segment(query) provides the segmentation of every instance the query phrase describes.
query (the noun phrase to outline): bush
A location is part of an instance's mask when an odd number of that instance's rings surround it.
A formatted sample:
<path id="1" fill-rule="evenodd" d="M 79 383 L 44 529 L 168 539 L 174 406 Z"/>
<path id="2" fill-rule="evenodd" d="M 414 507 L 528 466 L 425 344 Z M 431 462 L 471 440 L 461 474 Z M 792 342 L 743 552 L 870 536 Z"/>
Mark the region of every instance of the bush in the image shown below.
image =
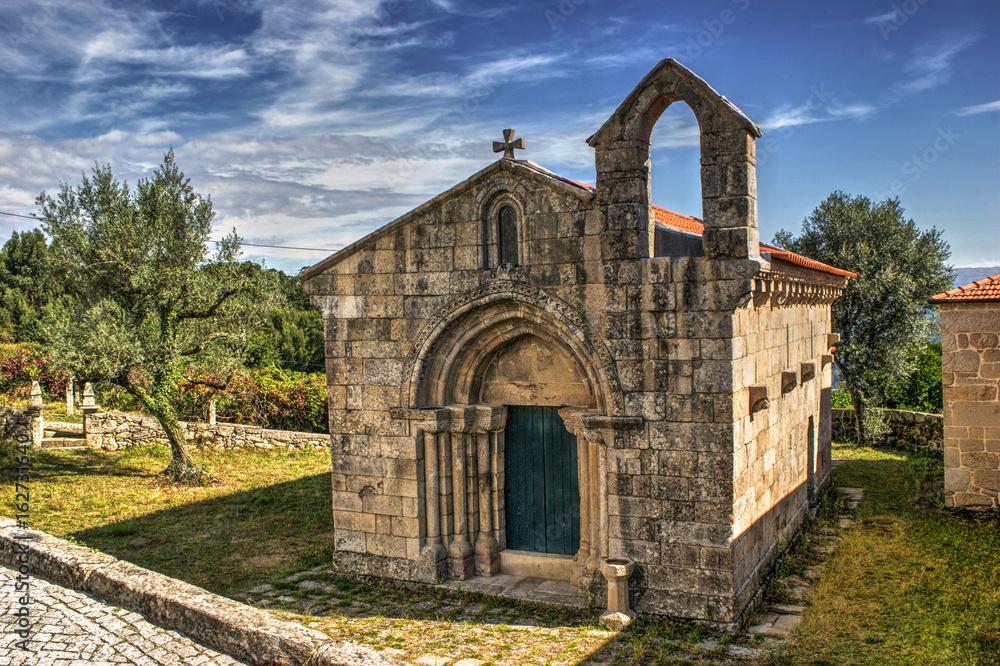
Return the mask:
<path id="1" fill-rule="evenodd" d="M 36 345 L 26 343 L 0 344 L 0 394 L 11 400 L 27 399 L 33 381 L 38 381 L 42 387 L 43 399 L 48 400 L 53 395 L 65 395 L 69 375 L 63 372 L 56 372 L 50 368 L 48 355 Z"/>
<path id="2" fill-rule="evenodd" d="M 839 389 L 831 392 L 831 407 L 837 409 L 853 409 L 850 394 L 847 389 Z"/>
<path id="3" fill-rule="evenodd" d="M 927 344 L 914 355 L 913 361 L 915 368 L 906 378 L 890 386 L 886 395 L 886 408 L 933 413 L 943 413 L 942 364 L 942 352 L 940 342 Z"/>
<path id="4" fill-rule="evenodd" d="M 217 420 L 257 425 L 269 428 L 309 432 L 327 432 L 328 409 L 325 373 L 306 373 L 283 370 L 273 366 L 254 370 L 234 379 L 225 390 L 221 391 L 202 385 L 187 386 L 180 390 L 177 405 L 179 414 L 190 419 L 203 420 L 207 418 L 209 401 L 215 399 Z M 203 378 L 218 381 L 222 378 Z"/>

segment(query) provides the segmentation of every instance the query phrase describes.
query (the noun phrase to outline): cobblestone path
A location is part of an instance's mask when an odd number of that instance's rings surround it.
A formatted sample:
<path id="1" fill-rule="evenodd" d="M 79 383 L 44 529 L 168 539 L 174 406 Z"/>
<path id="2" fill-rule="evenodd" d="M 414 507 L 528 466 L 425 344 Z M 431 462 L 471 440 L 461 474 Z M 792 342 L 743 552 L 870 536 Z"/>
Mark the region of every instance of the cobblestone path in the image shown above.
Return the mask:
<path id="1" fill-rule="evenodd" d="M 177 632 L 165 630 L 148 622 L 138 614 L 106 605 L 84 594 L 38 579 L 31 578 L 31 602 L 29 606 L 31 616 L 30 653 L 14 647 L 21 638 L 11 632 L 16 629 L 18 600 L 22 593 L 14 591 L 16 571 L 0 565 L 0 609 L 3 613 L 0 623 L 0 665 L 76 666 L 84 664 L 183 665 L 241 665 L 230 657 L 199 645 Z"/>

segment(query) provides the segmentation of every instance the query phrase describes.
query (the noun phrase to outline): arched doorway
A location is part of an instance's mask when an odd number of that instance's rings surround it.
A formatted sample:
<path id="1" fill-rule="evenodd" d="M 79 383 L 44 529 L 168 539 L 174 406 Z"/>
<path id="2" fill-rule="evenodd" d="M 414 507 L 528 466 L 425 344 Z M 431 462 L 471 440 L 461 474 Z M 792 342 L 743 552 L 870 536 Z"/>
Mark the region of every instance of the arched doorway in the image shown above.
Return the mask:
<path id="1" fill-rule="evenodd" d="M 603 444 L 584 438 L 583 417 L 605 417 L 608 402 L 620 410 L 621 398 L 607 351 L 567 306 L 524 285 L 493 284 L 493 292 L 462 299 L 418 340 L 414 362 L 402 391 L 411 406 L 401 411 L 421 434 L 426 504 L 426 546 L 420 556 L 436 563 L 441 576 L 463 579 L 475 574 L 492 575 L 511 562 L 546 578 L 575 579 L 587 565 L 594 570 L 607 541 L 599 507 L 602 490 Z"/>

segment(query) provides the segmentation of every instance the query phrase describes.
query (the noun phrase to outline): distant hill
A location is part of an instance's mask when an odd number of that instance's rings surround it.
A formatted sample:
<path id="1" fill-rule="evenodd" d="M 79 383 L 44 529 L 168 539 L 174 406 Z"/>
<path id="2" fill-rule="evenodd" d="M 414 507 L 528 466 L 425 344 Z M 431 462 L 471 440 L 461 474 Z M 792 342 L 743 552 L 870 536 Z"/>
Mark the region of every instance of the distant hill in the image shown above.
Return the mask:
<path id="1" fill-rule="evenodd" d="M 955 275 L 953 283 L 953 287 L 963 286 L 992 275 L 1000 274 L 1000 266 L 994 266 L 990 267 L 955 267 Z"/>

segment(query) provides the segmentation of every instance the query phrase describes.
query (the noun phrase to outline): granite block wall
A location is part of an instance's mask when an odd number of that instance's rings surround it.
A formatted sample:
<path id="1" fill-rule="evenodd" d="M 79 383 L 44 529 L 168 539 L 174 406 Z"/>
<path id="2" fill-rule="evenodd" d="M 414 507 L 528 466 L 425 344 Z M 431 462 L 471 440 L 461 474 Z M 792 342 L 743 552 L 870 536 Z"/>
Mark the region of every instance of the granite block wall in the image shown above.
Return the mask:
<path id="1" fill-rule="evenodd" d="M 945 505 L 953 508 L 986 509 L 997 507 L 1000 490 L 1000 302 L 940 303 L 941 316 L 944 412 Z"/>

